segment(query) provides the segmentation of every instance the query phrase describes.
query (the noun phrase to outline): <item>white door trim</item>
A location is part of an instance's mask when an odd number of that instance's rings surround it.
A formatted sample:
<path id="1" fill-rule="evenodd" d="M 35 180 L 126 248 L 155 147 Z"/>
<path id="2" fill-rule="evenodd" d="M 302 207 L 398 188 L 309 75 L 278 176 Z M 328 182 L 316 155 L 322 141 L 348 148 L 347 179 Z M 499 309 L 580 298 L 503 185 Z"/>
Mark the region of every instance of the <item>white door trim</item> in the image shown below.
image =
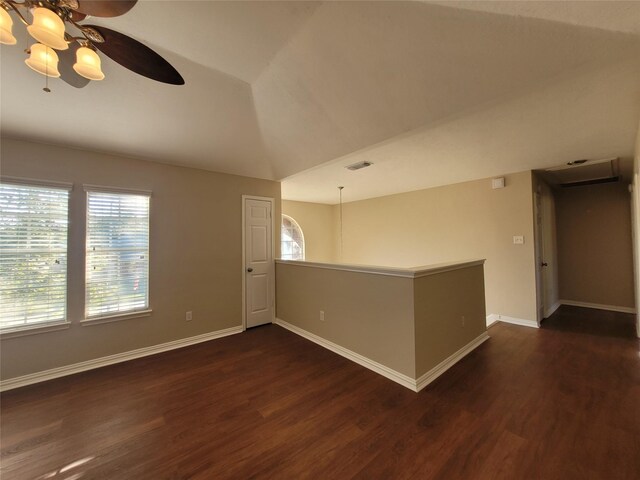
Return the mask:
<path id="1" fill-rule="evenodd" d="M 640 173 L 636 172 L 633 178 L 633 182 L 630 186 L 631 199 L 632 247 L 634 262 L 634 283 L 636 319 L 636 334 L 640 339 Z M 640 161 L 636 156 L 636 168 L 638 167 L 637 163 Z"/>
<path id="2" fill-rule="evenodd" d="M 246 274 L 245 270 L 246 266 L 246 227 L 245 223 L 246 219 L 246 200 L 258 200 L 270 202 L 271 206 L 271 234 L 272 238 L 271 245 L 271 254 L 274 265 L 271 271 L 271 283 L 274 287 L 271 292 L 272 310 L 272 323 L 275 323 L 275 236 L 275 199 L 271 197 L 267 197 L 250 195 L 242 195 L 242 263 L 241 267 L 242 275 L 242 329 L 244 332 L 247 328 L 246 307 Z"/>

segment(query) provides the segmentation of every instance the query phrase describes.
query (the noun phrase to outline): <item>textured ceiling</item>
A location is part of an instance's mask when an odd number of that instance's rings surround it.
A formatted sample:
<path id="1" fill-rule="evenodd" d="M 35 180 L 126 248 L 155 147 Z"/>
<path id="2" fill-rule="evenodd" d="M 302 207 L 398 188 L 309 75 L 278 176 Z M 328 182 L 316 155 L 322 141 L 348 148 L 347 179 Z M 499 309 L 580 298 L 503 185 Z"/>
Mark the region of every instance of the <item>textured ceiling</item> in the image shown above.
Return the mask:
<path id="1" fill-rule="evenodd" d="M 223 72 L 249 83 L 255 80 L 276 54 L 314 12 L 321 2 L 262 1 L 171 1 L 143 0 L 126 15 L 102 21 L 103 25 L 147 39 L 160 47 L 177 53 L 191 61 L 209 68 Z"/>
<path id="2" fill-rule="evenodd" d="M 149 81 L 104 58 L 103 65 L 107 78 L 79 90 L 53 80 L 50 95 L 41 91 L 45 80 L 22 64 L 28 40 L 21 25 L 15 28 L 21 38 L 19 47 L 1 46 L 0 77 L 2 135 L 262 178 L 283 179 L 284 198 L 334 203 L 336 185 L 344 184 L 346 198 L 357 199 L 546 166 L 574 158 L 631 155 L 640 115 L 640 36 L 636 19 L 640 17 L 640 2 L 505 2 L 445 2 L 445 6 L 424 2 L 211 2 L 142 1 L 123 17 L 90 20 L 128 34 L 156 49 L 180 70 L 187 83 L 182 88 Z M 343 165 L 362 160 L 374 161 L 374 167 L 345 176 Z"/>
<path id="3" fill-rule="evenodd" d="M 590 27 L 625 33 L 640 34 L 640 8 L 637 0 L 619 1 L 607 0 L 603 1 L 585 0 L 492 0 L 488 1 L 478 0 L 459 1 L 455 0 L 436 1 L 426 0 L 429 4 L 438 4 L 449 7 L 507 15 L 541 19 L 564 23 L 576 26 Z"/>
<path id="4" fill-rule="evenodd" d="M 632 159 L 640 109 L 640 63 L 635 59 L 615 64 L 599 70 L 580 73 L 507 100 L 489 105 L 437 124 L 424 127 L 290 177 L 283 182 L 283 198 L 334 204 L 339 201 L 337 185 L 344 186 L 343 201 L 351 201 L 528 170 L 555 166 L 577 159 L 596 159 L 612 157 Z M 344 167 L 364 160 L 372 162 L 373 166 L 357 171 L 348 171 Z"/>

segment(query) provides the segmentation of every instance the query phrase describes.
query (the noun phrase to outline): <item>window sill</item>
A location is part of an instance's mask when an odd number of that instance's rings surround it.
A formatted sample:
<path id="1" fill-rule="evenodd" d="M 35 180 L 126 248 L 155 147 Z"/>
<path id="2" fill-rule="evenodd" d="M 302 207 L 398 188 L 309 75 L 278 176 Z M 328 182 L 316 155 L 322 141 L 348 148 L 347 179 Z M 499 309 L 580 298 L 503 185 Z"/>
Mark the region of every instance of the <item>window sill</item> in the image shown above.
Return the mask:
<path id="1" fill-rule="evenodd" d="M 146 317 L 151 316 L 153 310 L 149 309 L 145 310 L 142 310 L 111 315 L 89 318 L 80 321 L 82 326 L 90 326 L 121 321 L 136 318 Z"/>
<path id="2" fill-rule="evenodd" d="M 59 330 L 68 329 L 71 323 L 67 321 L 60 321 L 62 322 L 50 323 L 48 324 L 23 327 L 8 329 L 0 332 L 0 340 L 38 334 L 50 332 Z"/>

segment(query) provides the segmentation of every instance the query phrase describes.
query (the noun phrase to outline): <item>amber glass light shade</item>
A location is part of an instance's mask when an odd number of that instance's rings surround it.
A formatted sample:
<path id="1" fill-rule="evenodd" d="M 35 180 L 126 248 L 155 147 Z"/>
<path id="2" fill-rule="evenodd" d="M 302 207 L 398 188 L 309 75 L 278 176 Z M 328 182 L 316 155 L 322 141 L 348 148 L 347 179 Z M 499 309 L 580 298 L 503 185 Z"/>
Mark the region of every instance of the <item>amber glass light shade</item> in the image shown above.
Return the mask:
<path id="1" fill-rule="evenodd" d="M 100 58 L 95 51 L 87 47 L 80 47 L 76 53 L 76 62 L 73 66 L 74 70 L 80 75 L 90 80 L 102 80 L 105 76 L 101 69 L 101 62 Z"/>
<path id="2" fill-rule="evenodd" d="M 42 44 L 36 43 L 30 47 L 30 57 L 24 61 L 29 67 L 40 74 L 56 78 L 61 76 L 57 68 L 58 64 L 58 56 L 54 50 Z"/>
<path id="3" fill-rule="evenodd" d="M 0 44 L 13 45 L 17 43 L 16 37 L 12 34 L 12 29 L 13 21 L 11 17 L 7 11 L 0 7 Z"/>
<path id="4" fill-rule="evenodd" d="M 27 27 L 28 33 L 40 43 L 57 50 L 64 50 L 68 49 L 68 45 L 64 38 L 65 29 L 63 20 L 55 13 L 47 8 L 40 7 L 33 10 L 33 23 Z"/>

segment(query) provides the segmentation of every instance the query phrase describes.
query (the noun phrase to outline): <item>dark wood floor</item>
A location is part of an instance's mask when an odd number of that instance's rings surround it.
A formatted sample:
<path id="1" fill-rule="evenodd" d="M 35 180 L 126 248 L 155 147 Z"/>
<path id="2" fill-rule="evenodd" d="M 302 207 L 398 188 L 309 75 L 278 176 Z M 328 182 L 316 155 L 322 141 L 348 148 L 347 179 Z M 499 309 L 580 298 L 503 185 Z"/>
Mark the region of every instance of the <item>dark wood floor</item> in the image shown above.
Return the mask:
<path id="1" fill-rule="evenodd" d="M 616 312 L 569 306 L 562 306 L 554 315 L 543 321 L 542 328 L 554 330 L 585 334 L 597 336 L 614 337 L 632 339 L 636 336 L 635 331 L 635 323 L 634 316 L 629 314 L 621 314 Z"/>
<path id="2" fill-rule="evenodd" d="M 9 392 L 2 394 L 1 479 L 244 479 L 248 478 L 315 479 L 640 479 L 640 344 L 630 335 L 572 332 L 570 326 L 580 326 L 582 318 L 594 318 L 594 311 L 564 307 L 539 330 L 499 323 L 490 329 L 491 339 L 418 395 L 274 325 L 260 328 L 238 335 Z M 632 315 L 602 314 L 599 321 L 633 325 Z"/>

